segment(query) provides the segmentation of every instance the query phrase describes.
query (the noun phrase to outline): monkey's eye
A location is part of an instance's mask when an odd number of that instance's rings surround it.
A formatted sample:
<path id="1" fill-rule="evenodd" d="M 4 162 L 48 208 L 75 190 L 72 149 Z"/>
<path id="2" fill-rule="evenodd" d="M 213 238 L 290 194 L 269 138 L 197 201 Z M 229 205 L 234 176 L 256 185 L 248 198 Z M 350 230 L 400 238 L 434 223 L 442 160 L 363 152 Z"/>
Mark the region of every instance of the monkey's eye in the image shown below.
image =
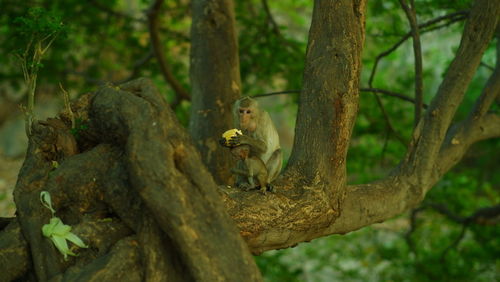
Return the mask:
<path id="1" fill-rule="evenodd" d="M 251 114 L 251 110 L 247 110 L 246 112 L 247 114 Z"/>

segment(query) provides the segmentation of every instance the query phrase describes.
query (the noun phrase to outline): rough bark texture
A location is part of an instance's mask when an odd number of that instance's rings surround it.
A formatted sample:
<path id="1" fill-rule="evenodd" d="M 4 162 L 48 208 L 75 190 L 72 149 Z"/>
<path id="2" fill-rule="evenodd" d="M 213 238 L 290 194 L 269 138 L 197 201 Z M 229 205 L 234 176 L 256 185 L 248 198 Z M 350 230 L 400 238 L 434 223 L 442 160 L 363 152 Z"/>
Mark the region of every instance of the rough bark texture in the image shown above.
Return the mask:
<path id="1" fill-rule="evenodd" d="M 296 140 L 292 157 L 293 163 L 275 188 L 277 192 L 271 195 L 261 196 L 256 205 L 256 196 L 229 190 L 225 200 L 229 207 L 229 211 L 240 227 L 244 226 L 242 233 L 253 251 L 257 253 L 267 250 L 292 246 L 300 242 L 331 234 L 343 234 L 371 224 L 381 222 L 398 215 L 421 202 L 427 191 L 455 164 L 460 160 L 472 143 L 489 138 L 500 137 L 500 117 L 496 114 L 488 114 L 483 110 L 480 115 L 475 114 L 479 108 L 489 108 L 493 97 L 499 97 L 499 91 L 496 71 L 492 76 L 468 119 L 450 128 L 451 120 L 478 65 L 483 52 L 490 41 L 497 24 L 500 8 L 494 1 L 478 0 L 474 5 L 464 31 L 462 41 L 456 58 L 452 63 L 436 96 L 432 102 L 423 122 L 414 131 L 415 140 L 408 149 L 408 156 L 388 177 L 372 183 L 360 185 L 343 186 L 336 183 L 325 185 L 322 180 L 332 175 L 331 169 L 336 164 L 322 165 L 335 155 L 345 153 L 343 147 L 334 147 L 335 142 L 324 142 L 336 132 L 349 132 L 351 124 L 344 122 L 337 124 L 348 129 L 329 128 L 322 124 L 313 112 L 320 112 L 323 117 L 329 114 L 343 121 L 351 119 L 349 112 L 338 113 L 333 103 L 328 107 L 325 101 L 314 105 L 314 111 L 300 110 L 297 121 Z M 325 194 L 335 195 L 335 191 L 345 191 L 344 201 L 340 202 L 340 210 L 332 210 L 328 203 L 329 199 L 320 190 L 334 190 Z M 313 103 L 314 99 L 324 99 L 321 91 L 302 92 L 302 96 L 313 96 L 302 98 L 301 103 Z M 315 63 L 325 59 L 320 51 L 314 58 L 308 53 L 308 64 Z M 297 186 L 297 177 L 306 176 L 306 185 Z M 328 83 L 320 79 L 313 86 L 320 89 Z M 316 43 L 310 38 L 309 49 Z M 349 76 L 344 75 L 344 83 L 349 82 Z M 301 129 L 301 123 L 309 124 L 306 128 Z M 335 89 L 333 85 L 326 89 Z M 356 69 L 352 65 L 349 70 Z M 254 214 L 262 210 L 258 216 Z M 317 164 L 312 162 L 319 159 Z M 308 70 L 306 65 L 306 79 Z M 305 164 L 301 170 L 297 169 Z"/>
<path id="2" fill-rule="evenodd" d="M 329 200 L 333 209 L 339 212 L 346 182 L 346 173 L 345 168 L 347 151 L 352 130 L 358 109 L 359 79 L 361 67 L 361 54 L 364 38 L 365 0 L 315 1 L 315 2 L 309 37 L 304 74 L 304 85 L 301 93 L 295 133 L 295 140 L 287 174 L 298 180 L 305 180 L 309 184 L 314 183 L 317 188 L 322 189 Z"/>
<path id="3" fill-rule="evenodd" d="M 8 226 L 0 226 L 0 265 L 2 269 L 2 277 L 3 281 L 11 281 L 17 278 L 30 279 L 26 276 L 31 265 L 31 259 L 29 253 L 27 242 L 22 235 L 20 226 L 17 219 L 10 219 L 5 222 Z"/>
<path id="4" fill-rule="evenodd" d="M 192 14 L 193 20 L 191 30 L 191 58 L 190 71 L 192 91 L 192 103 L 190 125 L 190 132 L 198 147 L 204 160 L 217 182 L 229 184 L 228 180 L 230 177 L 229 168 L 235 166 L 230 153 L 218 144 L 218 141 L 225 130 L 232 128 L 232 121 L 231 108 L 232 104 L 240 95 L 240 83 L 239 61 L 233 4 L 232 0 L 201 0 L 192 2 Z"/>
<path id="5" fill-rule="evenodd" d="M 119 278 L 125 281 L 248 281 L 261 280 L 248 249 L 255 254 L 272 249 L 285 248 L 329 234 L 349 232 L 390 218 L 418 204 L 433 185 L 463 156 L 470 145 L 483 139 L 500 137 L 500 115 L 487 111 L 500 92 L 498 65 L 468 118 L 451 126 L 451 121 L 482 55 L 497 26 L 500 6 L 491 0 L 477 0 L 471 10 L 456 57 L 451 64 L 440 88 L 414 133 L 407 155 L 388 177 L 372 183 L 348 186 L 345 182 L 345 166 L 348 143 L 357 109 L 357 94 L 364 26 L 364 1 L 317 1 L 315 7 L 309 41 L 303 91 L 297 121 L 296 141 L 289 168 L 274 186 L 274 191 L 265 195 L 223 187 L 218 189 L 186 131 L 180 127 L 171 111 L 148 80 L 138 80 L 116 87 L 106 87 L 82 97 L 72 105 L 73 112 L 89 127 L 78 132 L 76 140 L 70 132 L 68 114 L 34 125 L 28 151 L 14 193 L 18 217 L 1 222 L 0 243 L 8 242 L 0 252 L 0 273 L 8 273 L 7 278 L 46 281 L 99 281 Z M 91 246 L 87 249 L 78 249 L 79 256 L 64 261 L 51 242 L 41 235 L 41 226 L 49 221 L 50 213 L 38 200 L 41 190 L 50 191 L 58 217 L 73 227 L 73 231 Z M 213 56 L 214 47 L 208 42 L 192 43 L 205 46 L 194 52 L 193 79 L 196 97 L 206 95 L 205 87 L 210 87 L 204 75 L 212 79 L 225 94 L 234 77 L 221 77 L 204 63 L 197 66 L 197 57 L 227 63 L 235 56 L 220 50 Z M 195 1 L 193 14 L 207 15 L 208 34 L 233 19 L 225 13 L 229 3 L 222 1 Z M 229 115 L 229 101 L 223 101 L 221 106 L 195 110 L 193 130 L 200 126 L 203 115 Z M 203 30 L 203 25 L 194 21 L 193 35 Z M 226 127 L 223 123 L 206 125 L 211 129 Z M 209 103 L 205 96 L 197 104 Z M 233 219 L 246 243 L 238 235 Z M 218 164 L 213 169 L 221 169 L 226 165 Z M 204 147 L 210 139 L 201 139 Z M 15 265 L 8 259 L 15 258 Z"/>
<path id="6" fill-rule="evenodd" d="M 30 248 L 37 281 L 102 281 L 122 277 L 121 281 L 260 281 L 259 272 L 248 249 L 221 203 L 215 182 L 202 163 L 199 154 L 186 132 L 177 122 L 174 115 L 160 95 L 148 80 L 141 79 L 116 87 L 105 87 L 80 99 L 73 107 L 74 112 L 90 127 L 78 133 L 78 145 L 65 127 L 69 122 L 66 116 L 35 125 L 26 160 L 22 167 L 14 193 L 19 223 Z M 65 261 L 47 238 L 42 237 L 41 227 L 50 220 L 50 211 L 41 205 L 39 195 L 42 190 L 50 192 L 57 217 L 73 227 L 73 232 L 82 238 L 91 248 L 78 250 L 79 256 Z M 55 160 L 60 164 L 56 168 L 52 165 Z"/>
<path id="7" fill-rule="evenodd" d="M 441 160 L 437 159 L 446 134 L 451 124 L 452 119 L 479 64 L 484 51 L 492 38 L 497 25 L 500 8 L 496 1 L 480 0 L 475 3 L 470 12 L 468 21 L 466 23 L 460 45 L 455 58 L 450 65 L 435 97 L 432 101 L 423 119 L 414 132 L 414 137 L 406 159 L 402 164 L 399 174 L 405 178 L 419 196 L 414 198 L 416 202 L 420 202 L 426 193 L 432 186 L 430 176 L 436 163 Z"/>

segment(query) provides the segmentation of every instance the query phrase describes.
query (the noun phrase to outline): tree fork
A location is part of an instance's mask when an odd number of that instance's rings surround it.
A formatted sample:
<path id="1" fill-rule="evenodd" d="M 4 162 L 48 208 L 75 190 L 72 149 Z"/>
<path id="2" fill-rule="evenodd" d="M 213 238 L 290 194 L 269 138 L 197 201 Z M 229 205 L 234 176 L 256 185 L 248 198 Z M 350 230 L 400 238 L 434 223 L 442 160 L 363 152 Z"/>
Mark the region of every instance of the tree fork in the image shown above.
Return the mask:
<path id="1" fill-rule="evenodd" d="M 203 165 L 200 157 L 187 133 L 177 122 L 174 114 L 149 80 L 140 79 L 115 87 L 105 87 L 94 93 L 82 97 L 72 106 L 76 116 L 84 119 L 89 128 L 79 132 L 77 142 L 67 135 L 71 123 L 63 113 L 59 119 L 35 124 L 26 159 L 21 170 L 14 194 L 22 232 L 30 247 L 37 281 L 53 279 L 102 279 L 104 267 L 107 275 L 118 275 L 126 269 L 131 271 L 130 279 L 164 281 L 208 280 L 255 281 L 261 280 L 258 268 L 223 205 L 212 177 Z M 38 201 L 42 189 L 51 192 L 56 215 L 73 228 L 73 232 L 90 245 L 90 249 L 78 249 L 79 256 L 65 261 L 47 238 L 42 237 L 41 226 L 49 222 L 50 212 Z M 64 139 L 70 138 L 64 142 L 53 142 Z M 79 143 L 78 149 L 72 147 Z"/>

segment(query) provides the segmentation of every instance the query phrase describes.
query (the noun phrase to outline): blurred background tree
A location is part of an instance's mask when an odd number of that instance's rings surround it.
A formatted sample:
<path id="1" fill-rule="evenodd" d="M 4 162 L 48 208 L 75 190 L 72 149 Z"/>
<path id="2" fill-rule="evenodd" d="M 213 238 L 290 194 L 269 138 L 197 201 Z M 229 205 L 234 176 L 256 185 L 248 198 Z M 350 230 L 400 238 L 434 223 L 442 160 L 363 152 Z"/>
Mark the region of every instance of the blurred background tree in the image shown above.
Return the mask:
<path id="1" fill-rule="evenodd" d="M 425 281 L 429 280 L 490 281 L 500 280 L 500 230 L 497 219 L 479 224 L 473 223 L 473 217 L 500 203 L 500 187 L 500 141 L 493 139 L 472 146 L 465 158 L 432 189 L 420 207 L 391 221 L 342 236 L 335 235 L 285 250 L 267 252 L 256 259 L 267 281 Z M 0 16 L 0 126 L 5 128 L 9 121 L 20 117 L 20 111 L 12 105 L 23 103 L 27 98 L 22 72 L 13 55 L 15 51 L 26 47 L 19 33 L 19 18 L 27 16 L 29 8 L 40 7 L 61 19 L 67 30 L 66 34 L 57 38 L 46 55 L 38 75 L 37 100 L 47 97 L 60 108 L 62 103 L 57 84 L 63 84 L 73 98 L 107 83 L 119 83 L 143 76 L 151 78 L 173 107 L 182 122 L 188 125 L 190 102 L 185 93 L 189 93 L 190 5 L 186 0 L 166 1 L 118 0 L 106 1 L 92 0 L 88 1 L 60 0 L 22 1 L 2 0 Z M 404 97 L 412 97 L 415 90 L 413 48 L 408 20 L 398 0 L 385 1 L 369 1 L 363 57 L 362 90 L 359 113 L 349 152 L 348 172 L 350 184 L 364 183 L 383 177 L 403 157 L 413 128 L 413 103 L 406 101 Z M 235 1 L 241 63 L 242 93 L 252 95 L 288 90 L 292 93 L 259 98 L 277 123 L 286 157 L 292 144 L 297 97 L 293 92 L 301 88 L 308 29 L 312 12 L 312 2 L 304 0 L 279 1 L 250 0 Z M 416 0 L 417 21 L 420 26 L 423 66 L 423 104 L 432 98 L 458 46 L 464 21 L 472 1 Z M 467 93 L 463 105 L 470 105 L 477 99 L 497 60 L 496 42 L 491 43 Z M 0 200 L 7 201 L 13 185 L 0 190 Z M 2 129 L 1 139 L 10 138 L 11 134 Z M 463 117 L 469 112 L 464 107 L 456 117 Z M 0 151 L 4 156 L 8 150 L 4 145 Z M 53 107 L 40 103 L 38 107 Z M 498 103 L 492 109 L 498 112 Z"/>

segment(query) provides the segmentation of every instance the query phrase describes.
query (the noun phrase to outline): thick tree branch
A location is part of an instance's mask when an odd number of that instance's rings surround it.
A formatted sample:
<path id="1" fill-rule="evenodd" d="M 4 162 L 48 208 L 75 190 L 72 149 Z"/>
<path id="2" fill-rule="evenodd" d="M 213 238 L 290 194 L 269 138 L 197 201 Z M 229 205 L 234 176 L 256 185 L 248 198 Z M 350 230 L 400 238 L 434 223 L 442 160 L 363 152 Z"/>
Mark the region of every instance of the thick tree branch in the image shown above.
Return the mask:
<path id="1" fill-rule="evenodd" d="M 190 96 L 189 94 L 175 77 L 171 71 L 171 67 L 165 57 L 160 38 L 159 33 L 159 27 L 158 16 L 162 7 L 164 0 L 155 0 L 151 6 L 148 12 L 149 28 L 151 43 L 161 71 L 166 81 L 172 88 L 176 94 L 176 101 L 173 103 L 176 104 L 183 100 L 190 100 Z"/>
<path id="2" fill-rule="evenodd" d="M 421 29 L 423 33 L 431 31 L 447 26 L 451 24 L 465 19 L 468 13 L 464 11 L 458 12 L 436 18 L 417 26 L 417 29 Z M 368 82 L 369 88 L 373 88 L 373 83 L 378 65 L 381 59 L 387 56 L 396 50 L 400 46 L 408 39 L 412 36 L 413 29 L 406 34 L 397 42 L 391 47 L 385 51 L 379 54 L 375 59 L 374 64 L 372 68 Z M 394 129 L 390 120 L 387 115 L 380 98 L 376 93 L 375 97 L 380 108 L 385 117 L 388 132 L 393 134 L 396 136 L 400 136 Z M 434 25 L 442 21 L 449 21 L 446 23 L 441 25 L 435 26 Z M 416 80 L 416 91 L 418 91 L 418 84 L 418 80 Z M 397 139 L 401 141 L 401 137 Z M 415 107 L 417 110 L 417 103 Z"/>
<path id="3" fill-rule="evenodd" d="M 417 202 L 422 199 L 426 191 L 432 187 L 428 182 L 434 166 L 438 161 L 439 151 L 453 117 L 480 62 L 482 55 L 491 39 L 496 27 L 500 10 L 500 6 L 488 0 L 479 0 L 474 3 L 465 26 L 461 42 L 455 58 L 451 64 L 437 93 L 430 105 L 425 116 L 414 132 L 414 139 L 410 148 L 407 159 L 402 163 L 401 170 L 398 174 L 406 181 L 410 181 L 415 190 L 420 196 L 416 198 Z"/>
<path id="4" fill-rule="evenodd" d="M 302 189 L 291 189 L 289 185 L 295 181 L 286 173 L 282 180 L 285 185 L 276 187 L 276 192 L 265 196 L 249 193 L 226 191 L 225 201 L 230 213 L 239 225 L 242 234 L 255 254 L 267 250 L 292 246 L 300 242 L 331 234 L 347 233 L 365 226 L 384 221 L 414 207 L 424 197 L 422 191 L 427 191 L 462 158 L 471 144 L 486 139 L 500 137 L 500 116 L 490 113 L 476 119 L 466 127 L 467 120 L 449 130 L 444 142 L 439 147 L 437 155 L 424 181 L 414 180 L 422 175 L 419 167 L 410 168 L 398 167 L 389 177 L 373 183 L 347 186 L 347 188 L 340 215 L 331 209 L 323 194 L 313 186 L 321 187 L 321 183 L 302 186 Z M 471 20 L 478 21 L 485 9 L 475 9 Z M 467 53 L 468 57 L 478 66 L 480 56 Z M 456 95 L 444 92 L 444 89 L 460 90 L 445 84 L 445 88 L 440 90 L 441 95 Z M 472 37 L 470 25 L 475 22 L 468 24 L 469 28 L 464 34 L 465 39 Z M 463 48 L 469 49 L 468 43 L 463 43 L 459 55 L 465 56 Z M 447 76 L 452 75 L 456 67 L 457 62 L 451 66 Z M 474 30 L 473 34 L 484 33 L 484 28 Z M 482 18 L 482 22 L 488 22 L 492 15 Z M 456 107 L 456 103 L 449 99 L 450 107 Z M 484 38 L 480 45 L 484 47 L 488 40 Z M 445 109 L 438 108 L 435 117 Z M 303 218 L 304 211 L 308 211 L 307 219 Z M 466 79 L 462 75 L 458 79 Z M 463 70 L 469 73 L 473 70 Z M 458 84 L 464 83 L 457 80 Z"/>
<path id="5" fill-rule="evenodd" d="M 236 191 L 227 191 L 226 203 L 234 219 L 240 224 L 241 233 L 256 253 L 269 249 L 285 247 L 321 236 L 324 228 L 333 222 L 338 215 L 343 201 L 346 177 L 345 164 L 348 145 L 357 112 L 362 49 L 364 38 L 365 1 L 361 0 L 321 1 L 315 1 L 304 73 L 304 88 L 300 96 L 300 101 L 294 146 L 288 169 L 275 184 L 276 192 L 263 196 L 252 193 L 240 193 Z M 302 218 L 306 210 L 315 220 Z"/>
<path id="6" fill-rule="evenodd" d="M 488 80 L 484 88 L 473 109 L 469 118 L 474 119 L 484 116 L 497 97 L 500 97 L 500 67 L 498 64 L 493 73 Z"/>
<path id="7" fill-rule="evenodd" d="M 216 281 L 225 279 L 239 281 L 243 275 L 252 281 L 260 280 L 259 274 L 246 247 L 237 234 L 233 224 L 221 205 L 214 180 L 202 164 L 201 159 L 189 135 L 176 121 L 175 116 L 149 80 L 136 80 L 120 86 L 119 90 L 111 88 L 103 88 L 96 95 L 92 104 L 92 119 L 102 121 L 95 124 L 101 136 L 105 136 L 111 127 L 116 135 L 103 138 L 125 138 L 126 166 L 130 184 L 138 193 L 160 228 L 172 241 L 176 249 L 182 253 L 182 261 L 190 270 L 190 274 L 193 280 L 210 280 Z M 132 119 L 128 117 L 133 109 L 137 109 L 142 113 Z M 241 273 L 232 271 L 237 263 Z M 116 107 L 109 108 L 110 103 Z M 209 258 L 208 253 L 214 253 Z M 233 267 L 227 266 L 234 263 Z"/>
<path id="8" fill-rule="evenodd" d="M 413 45 L 415 64 L 415 114 L 414 123 L 416 127 L 420 119 L 423 105 L 423 77 L 422 54 L 420 38 L 420 34 L 417 22 L 416 10 L 414 0 L 410 0 L 411 6 L 407 4 L 406 0 L 400 0 L 400 3 L 407 17 L 410 24 L 412 39 L 413 37 Z"/>
<path id="9" fill-rule="evenodd" d="M 470 21 L 467 25 L 457 59 L 452 65 L 437 96 L 437 100 L 447 98 L 448 106 L 434 101 L 432 106 L 436 112 L 428 112 L 429 125 L 420 125 L 425 130 L 433 130 L 437 135 L 442 134 L 437 143 L 434 135 L 425 137 L 438 149 L 427 147 L 435 150 L 431 168 L 422 168 L 421 160 L 412 160 L 417 166 L 413 167 L 404 163 L 389 176 L 379 181 L 367 184 L 347 186 L 337 198 L 339 209 L 332 208 L 331 198 L 325 190 L 337 187 L 337 183 L 328 183 L 321 178 L 325 170 L 317 164 L 308 163 L 307 159 L 316 160 L 315 154 L 329 155 L 330 149 L 322 147 L 313 140 L 301 144 L 301 140 L 296 141 L 295 146 L 300 145 L 307 156 L 295 159 L 291 165 L 302 168 L 301 174 L 295 174 L 289 168 L 275 185 L 275 192 L 264 195 L 223 188 L 225 204 L 229 212 L 240 228 L 240 234 L 245 238 L 254 254 L 267 250 L 288 247 L 304 241 L 331 234 L 346 233 L 374 223 L 381 222 L 402 213 L 419 203 L 426 191 L 432 187 L 444 173 L 450 169 L 463 155 L 471 144 L 480 140 L 500 135 L 500 117 L 489 113 L 481 118 L 468 133 L 469 139 L 452 146 L 444 146 L 441 150 L 441 144 L 451 119 L 441 117 L 442 114 L 451 115 L 463 95 L 463 92 L 480 60 L 482 52 L 489 41 L 488 34 L 491 30 L 492 20 L 498 13 L 498 7 L 491 7 L 491 2 L 479 0 L 472 12 Z M 337 88 L 320 79 L 324 73 L 327 78 L 335 77 L 327 67 L 321 63 L 323 59 L 334 58 L 337 50 L 344 50 L 337 46 L 325 45 L 315 37 L 315 32 L 327 32 L 327 37 L 331 38 L 329 27 L 313 22 L 311 29 L 306 74 L 311 74 L 313 80 L 306 83 L 301 96 L 301 106 L 305 105 L 320 114 L 322 118 L 318 118 L 312 113 L 299 112 L 296 132 L 299 139 L 307 138 L 311 131 L 320 136 L 322 140 L 333 140 L 330 146 L 335 146 L 335 137 L 321 135 L 331 127 L 321 127 L 321 121 L 336 118 L 328 116 L 328 110 L 323 109 L 334 103 L 320 95 L 323 91 L 335 95 Z M 344 4 L 336 1 L 336 12 L 331 11 L 328 3 L 317 1 L 315 11 L 319 7 L 325 14 L 316 15 L 321 23 L 328 23 L 328 15 L 344 12 L 339 8 Z M 310 165 L 316 173 L 312 181 L 301 181 L 308 171 Z M 460 63 L 466 61 L 473 66 L 462 66 L 463 75 L 456 76 Z M 320 50 L 333 50 L 332 56 L 323 56 Z M 438 125 L 432 124 L 432 117 L 439 118 Z M 307 131 L 301 132 L 300 123 L 308 127 Z M 328 167 L 335 170 L 339 167 L 330 163 Z M 327 91 L 315 85 L 319 85 L 331 90 Z M 444 134 L 440 130 L 440 126 L 445 127 Z M 449 131 L 450 136 L 458 132 Z M 460 85 L 454 86 L 452 80 Z M 417 179 L 424 176 L 423 180 Z"/>
<path id="10" fill-rule="evenodd" d="M 496 34 L 497 43 L 496 50 L 496 63 L 492 73 L 486 84 L 469 117 L 470 122 L 471 121 L 478 118 L 483 116 L 488 110 L 493 103 L 494 103 L 495 99 L 500 99 L 500 22 L 497 27 Z"/>
<path id="11" fill-rule="evenodd" d="M 377 222 L 381 222 L 405 211 L 419 203 L 425 194 L 452 165 L 460 159 L 472 143 L 487 138 L 491 138 L 500 134 L 499 116 L 490 114 L 483 117 L 469 130 L 470 138 L 450 148 L 457 150 L 450 154 L 446 153 L 448 146 L 439 151 L 453 114 L 475 70 L 479 64 L 482 53 L 486 47 L 496 23 L 496 17 L 499 8 L 483 0 L 479 0 L 472 11 L 464 32 L 464 36 L 455 61 L 451 66 L 437 96 L 431 106 L 436 112 L 428 111 L 423 130 L 431 142 L 425 146 L 416 141 L 419 154 L 433 161 L 428 169 L 420 160 L 411 159 L 412 166 L 405 162 L 385 179 L 368 184 L 348 186 L 345 192 L 345 197 L 340 206 L 340 214 L 335 210 L 316 187 L 321 187 L 324 183 L 303 183 L 302 189 L 292 188 L 288 185 L 295 182 L 295 175 L 286 173 L 276 188 L 276 192 L 255 200 L 256 195 L 227 191 L 226 203 L 233 217 L 239 225 L 242 233 L 254 252 L 290 246 L 296 243 L 335 233 L 346 233 Z M 305 211 L 312 213 L 305 223 L 295 211 Z M 258 210 L 263 214 L 253 219 L 248 218 L 249 214 L 255 214 Z M 429 156 L 429 152 L 421 152 L 423 147 L 434 151 L 434 155 Z M 472 63 L 471 68 L 460 64 L 464 62 Z M 310 95 L 305 86 L 302 96 Z M 313 105 L 314 110 L 322 109 L 320 105 Z M 256 211 L 240 210 L 242 206 Z M 456 73 L 460 68 L 462 76 L 457 77 Z M 308 56 L 316 51 L 309 49 Z M 315 41 L 315 47 L 320 48 L 319 43 Z M 324 154 L 328 150 L 318 149 Z M 315 144 L 307 144 L 317 149 Z M 313 69 L 310 73 L 318 75 Z M 444 102 L 445 96 L 449 106 Z M 258 201 L 257 205 L 249 203 Z M 438 121 L 431 120 L 435 116 Z"/>
<path id="12" fill-rule="evenodd" d="M 446 140 L 440 150 L 438 157 L 439 162 L 435 164 L 431 178 L 430 178 L 432 182 L 436 182 L 443 174 L 460 161 L 463 156 L 469 147 L 474 143 L 487 139 L 500 137 L 500 115 L 494 114 L 486 114 L 486 115 L 471 122 L 470 120 L 466 120 L 453 127 L 447 135 Z"/>
<path id="13" fill-rule="evenodd" d="M 27 240 L 23 236 L 18 220 L 15 218 L 9 220 L 10 223 L 5 227 L 0 228 L 0 270 L 2 274 L 2 278 L 5 281 L 10 281 L 21 280 L 21 277 L 29 270 L 32 263 L 30 256 L 29 247 Z"/>
<path id="14" fill-rule="evenodd" d="M 401 213 L 414 205 L 415 197 L 420 198 L 419 194 L 413 193 L 410 185 L 403 180 L 401 176 L 390 176 L 382 180 L 369 184 L 350 186 L 347 195 L 342 215 L 337 220 L 330 228 L 332 233 L 345 233 L 375 223 L 380 222 L 393 217 Z M 467 136 L 467 139 L 462 139 L 458 144 L 444 147 L 438 157 L 439 161 L 434 169 L 434 173 L 428 183 L 429 187 L 422 187 L 427 190 L 431 187 L 462 158 L 471 144 L 486 139 L 500 137 L 500 116 L 491 114 L 482 118 L 474 127 L 467 131 L 461 131 L 460 136 Z"/>
<path id="15" fill-rule="evenodd" d="M 332 207 L 338 210 L 342 197 L 346 177 L 345 164 L 348 146 L 358 108 L 359 88 L 359 79 L 361 67 L 361 54 L 364 38 L 365 0 L 351 1 L 346 0 L 336 1 L 325 1 L 317 0 L 314 5 L 313 16 L 309 35 L 304 74 L 304 86 L 301 94 L 296 125 L 296 131 L 293 149 L 289 162 L 289 166 L 286 173 L 293 174 L 295 181 L 309 183 L 323 183 L 327 197 L 331 200 Z"/>

